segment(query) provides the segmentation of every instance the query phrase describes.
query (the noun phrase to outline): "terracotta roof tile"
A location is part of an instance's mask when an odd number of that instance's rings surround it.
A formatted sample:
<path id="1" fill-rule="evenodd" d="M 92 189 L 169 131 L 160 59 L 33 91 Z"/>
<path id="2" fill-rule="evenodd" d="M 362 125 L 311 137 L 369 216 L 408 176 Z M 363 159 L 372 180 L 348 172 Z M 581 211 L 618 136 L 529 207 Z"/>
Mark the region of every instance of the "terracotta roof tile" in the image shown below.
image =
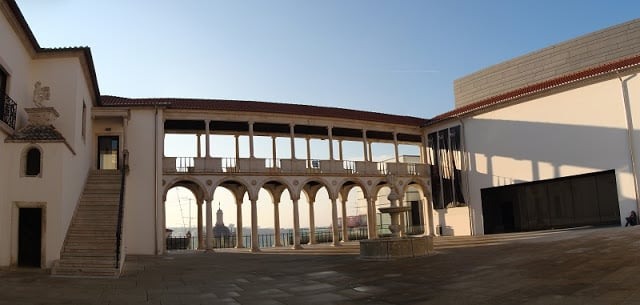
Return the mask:
<path id="1" fill-rule="evenodd" d="M 147 106 L 157 105 L 166 107 L 170 109 L 194 109 L 224 111 L 246 111 L 255 112 L 327 117 L 390 123 L 417 126 L 425 125 L 428 120 L 420 118 L 363 111 L 354 110 L 339 108 L 293 104 L 234 100 L 210 99 L 189 99 L 167 98 L 128 98 L 104 95 L 101 98 L 102 106 L 109 107 L 124 107 Z"/>
<path id="2" fill-rule="evenodd" d="M 61 133 L 52 125 L 28 125 L 17 131 L 6 139 L 5 142 L 64 142 L 65 140 Z"/>

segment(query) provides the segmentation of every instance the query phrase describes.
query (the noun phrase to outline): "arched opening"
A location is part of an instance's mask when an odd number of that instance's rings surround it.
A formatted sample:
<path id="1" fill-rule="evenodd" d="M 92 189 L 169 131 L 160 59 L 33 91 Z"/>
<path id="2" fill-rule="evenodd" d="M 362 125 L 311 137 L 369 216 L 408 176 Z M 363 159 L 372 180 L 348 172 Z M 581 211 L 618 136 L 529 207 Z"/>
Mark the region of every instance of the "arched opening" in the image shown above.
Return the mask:
<path id="1" fill-rule="evenodd" d="M 196 195 L 189 189 L 183 186 L 174 186 L 167 192 L 165 204 L 165 228 L 166 250 L 176 250 L 197 249 L 201 247 L 199 243 L 199 237 L 205 233 L 202 227 L 204 220 L 204 216 L 202 212 L 202 202 L 198 202 Z"/>
<path id="2" fill-rule="evenodd" d="M 243 229 L 238 227 L 237 214 L 237 208 L 236 199 L 232 191 L 224 187 L 217 187 L 214 192 L 212 201 L 213 225 L 213 248 L 229 248 L 236 247 L 236 238 L 237 230 L 242 230 Z"/>
<path id="3" fill-rule="evenodd" d="M 32 177 L 40 175 L 41 172 L 42 158 L 41 150 L 36 147 L 30 147 L 27 151 L 24 157 L 24 175 Z"/>
<path id="4" fill-rule="evenodd" d="M 343 241 L 350 240 L 355 240 L 368 239 L 368 214 L 368 205 L 365 192 L 361 186 L 353 182 L 349 181 L 344 184 L 341 191 L 341 202 L 339 213 L 339 224 L 341 227 L 344 223 L 345 228 L 342 228 Z"/>

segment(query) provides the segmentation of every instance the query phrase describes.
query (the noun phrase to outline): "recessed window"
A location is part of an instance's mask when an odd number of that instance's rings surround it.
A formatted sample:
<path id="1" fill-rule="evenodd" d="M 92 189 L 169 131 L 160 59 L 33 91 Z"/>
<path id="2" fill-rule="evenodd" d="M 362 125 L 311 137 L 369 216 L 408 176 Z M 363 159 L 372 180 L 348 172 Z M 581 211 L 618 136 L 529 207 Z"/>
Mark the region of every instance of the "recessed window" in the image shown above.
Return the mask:
<path id="1" fill-rule="evenodd" d="M 84 142 L 86 138 L 86 114 L 87 108 L 84 100 L 83 99 L 82 110 L 82 138 Z"/>
<path id="2" fill-rule="evenodd" d="M 40 149 L 36 148 L 37 147 L 33 147 L 28 149 L 24 158 L 24 176 L 39 176 L 41 172 L 41 165 L 42 155 Z"/>
<path id="3" fill-rule="evenodd" d="M 8 79 L 8 74 L 0 65 L 0 95 L 6 95 L 6 90 Z"/>

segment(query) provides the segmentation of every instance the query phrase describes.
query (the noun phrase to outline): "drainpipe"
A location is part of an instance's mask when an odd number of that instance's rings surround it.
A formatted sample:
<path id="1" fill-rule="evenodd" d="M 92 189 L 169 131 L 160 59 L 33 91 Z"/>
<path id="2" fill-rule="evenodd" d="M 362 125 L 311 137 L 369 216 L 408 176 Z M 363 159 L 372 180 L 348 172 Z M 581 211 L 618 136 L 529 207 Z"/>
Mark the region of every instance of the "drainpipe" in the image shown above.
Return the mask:
<path id="1" fill-rule="evenodd" d="M 640 192 L 638 186 L 637 171 L 637 167 L 635 155 L 635 151 L 633 137 L 633 124 L 631 112 L 631 107 L 629 99 L 628 88 L 627 84 L 630 79 L 636 77 L 636 74 L 633 75 L 624 80 L 621 77 L 616 70 L 616 74 L 621 83 L 621 87 L 623 95 L 623 101 L 625 112 L 625 116 L 627 127 L 628 153 L 629 152 L 631 164 L 635 195 L 636 207 L 636 211 L 640 211 L 640 201 L 638 195 Z"/>
<path id="2" fill-rule="evenodd" d="M 466 138 L 464 122 L 458 114 L 456 117 L 460 124 L 461 128 L 461 145 L 462 143 L 461 152 L 461 172 L 464 174 L 466 187 L 465 188 L 465 194 L 467 198 L 467 204 L 469 211 L 469 215 L 470 233 L 473 237 L 474 231 L 472 210 L 470 206 L 470 195 L 469 188 L 470 190 L 469 179 L 469 173 L 464 173 L 467 168 L 466 155 Z"/>

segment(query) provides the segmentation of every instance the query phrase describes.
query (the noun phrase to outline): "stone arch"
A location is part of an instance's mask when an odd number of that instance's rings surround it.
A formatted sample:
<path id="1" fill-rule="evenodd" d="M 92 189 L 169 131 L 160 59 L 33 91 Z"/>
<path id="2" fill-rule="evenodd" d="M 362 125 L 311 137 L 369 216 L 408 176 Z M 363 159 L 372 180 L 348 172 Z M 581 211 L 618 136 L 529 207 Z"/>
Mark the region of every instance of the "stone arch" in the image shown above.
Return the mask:
<path id="1" fill-rule="evenodd" d="M 288 181 L 285 180 L 280 177 L 269 177 L 263 181 L 259 184 L 258 183 L 257 189 L 258 191 L 263 188 L 267 190 L 271 196 L 272 202 L 276 202 L 276 198 L 274 198 L 273 188 L 268 186 L 268 184 L 272 182 L 275 182 L 285 187 L 284 188 L 284 189 L 279 192 L 280 197 L 283 191 L 287 189 L 289 193 L 292 198 L 295 191 Z M 278 198 L 278 202 L 280 200 L 279 196 Z"/>
<path id="2" fill-rule="evenodd" d="M 210 200 L 209 194 L 205 185 L 199 180 L 195 178 L 190 176 L 184 177 L 178 177 L 165 184 L 163 192 L 163 201 L 166 201 L 167 192 L 172 188 L 180 186 L 189 189 L 194 195 L 197 199 L 202 200 Z"/>
<path id="3" fill-rule="evenodd" d="M 355 187 L 359 187 L 362 191 L 365 198 L 368 198 L 369 192 L 364 182 L 359 179 L 349 178 L 345 178 L 339 183 L 337 187 L 338 193 L 341 197 L 343 193 L 347 194 Z M 344 188 L 346 187 L 347 189 Z"/>
<path id="4" fill-rule="evenodd" d="M 316 185 L 312 184 L 312 187 L 319 186 L 318 189 L 320 189 L 324 186 L 326 188 L 330 198 L 333 198 L 330 196 L 335 196 L 337 197 L 335 190 L 330 187 L 331 184 L 327 181 L 321 178 L 315 177 L 309 177 L 301 183 L 300 193 L 296 195 L 300 196 L 303 192 L 307 195 L 307 199 L 310 199 L 307 190 L 305 190 L 306 186 L 312 183 L 316 183 L 314 184 Z M 313 195 L 314 195 L 314 201 L 317 190 Z"/>
<path id="5" fill-rule="evenodd" d="M 252 193 L 252 188 L 250 188 L 248 183 L 242 179 L 238 177 L 223 177 L 214 184 L 211 190 L 210 194 L 210 198 L 214 199 L 213 198 L 215 192 L 218 187 L 222 187 L 227 189 L 233 193 L 237 201 L 242 201 L 242 196 L 238 193 L 238 189 L 234 189 L 233 186 L 239 187 L 243 190 L 243 194 L 246 192 L 250 197 L 254 195 L 257 199 L 257 191 Z"/>

